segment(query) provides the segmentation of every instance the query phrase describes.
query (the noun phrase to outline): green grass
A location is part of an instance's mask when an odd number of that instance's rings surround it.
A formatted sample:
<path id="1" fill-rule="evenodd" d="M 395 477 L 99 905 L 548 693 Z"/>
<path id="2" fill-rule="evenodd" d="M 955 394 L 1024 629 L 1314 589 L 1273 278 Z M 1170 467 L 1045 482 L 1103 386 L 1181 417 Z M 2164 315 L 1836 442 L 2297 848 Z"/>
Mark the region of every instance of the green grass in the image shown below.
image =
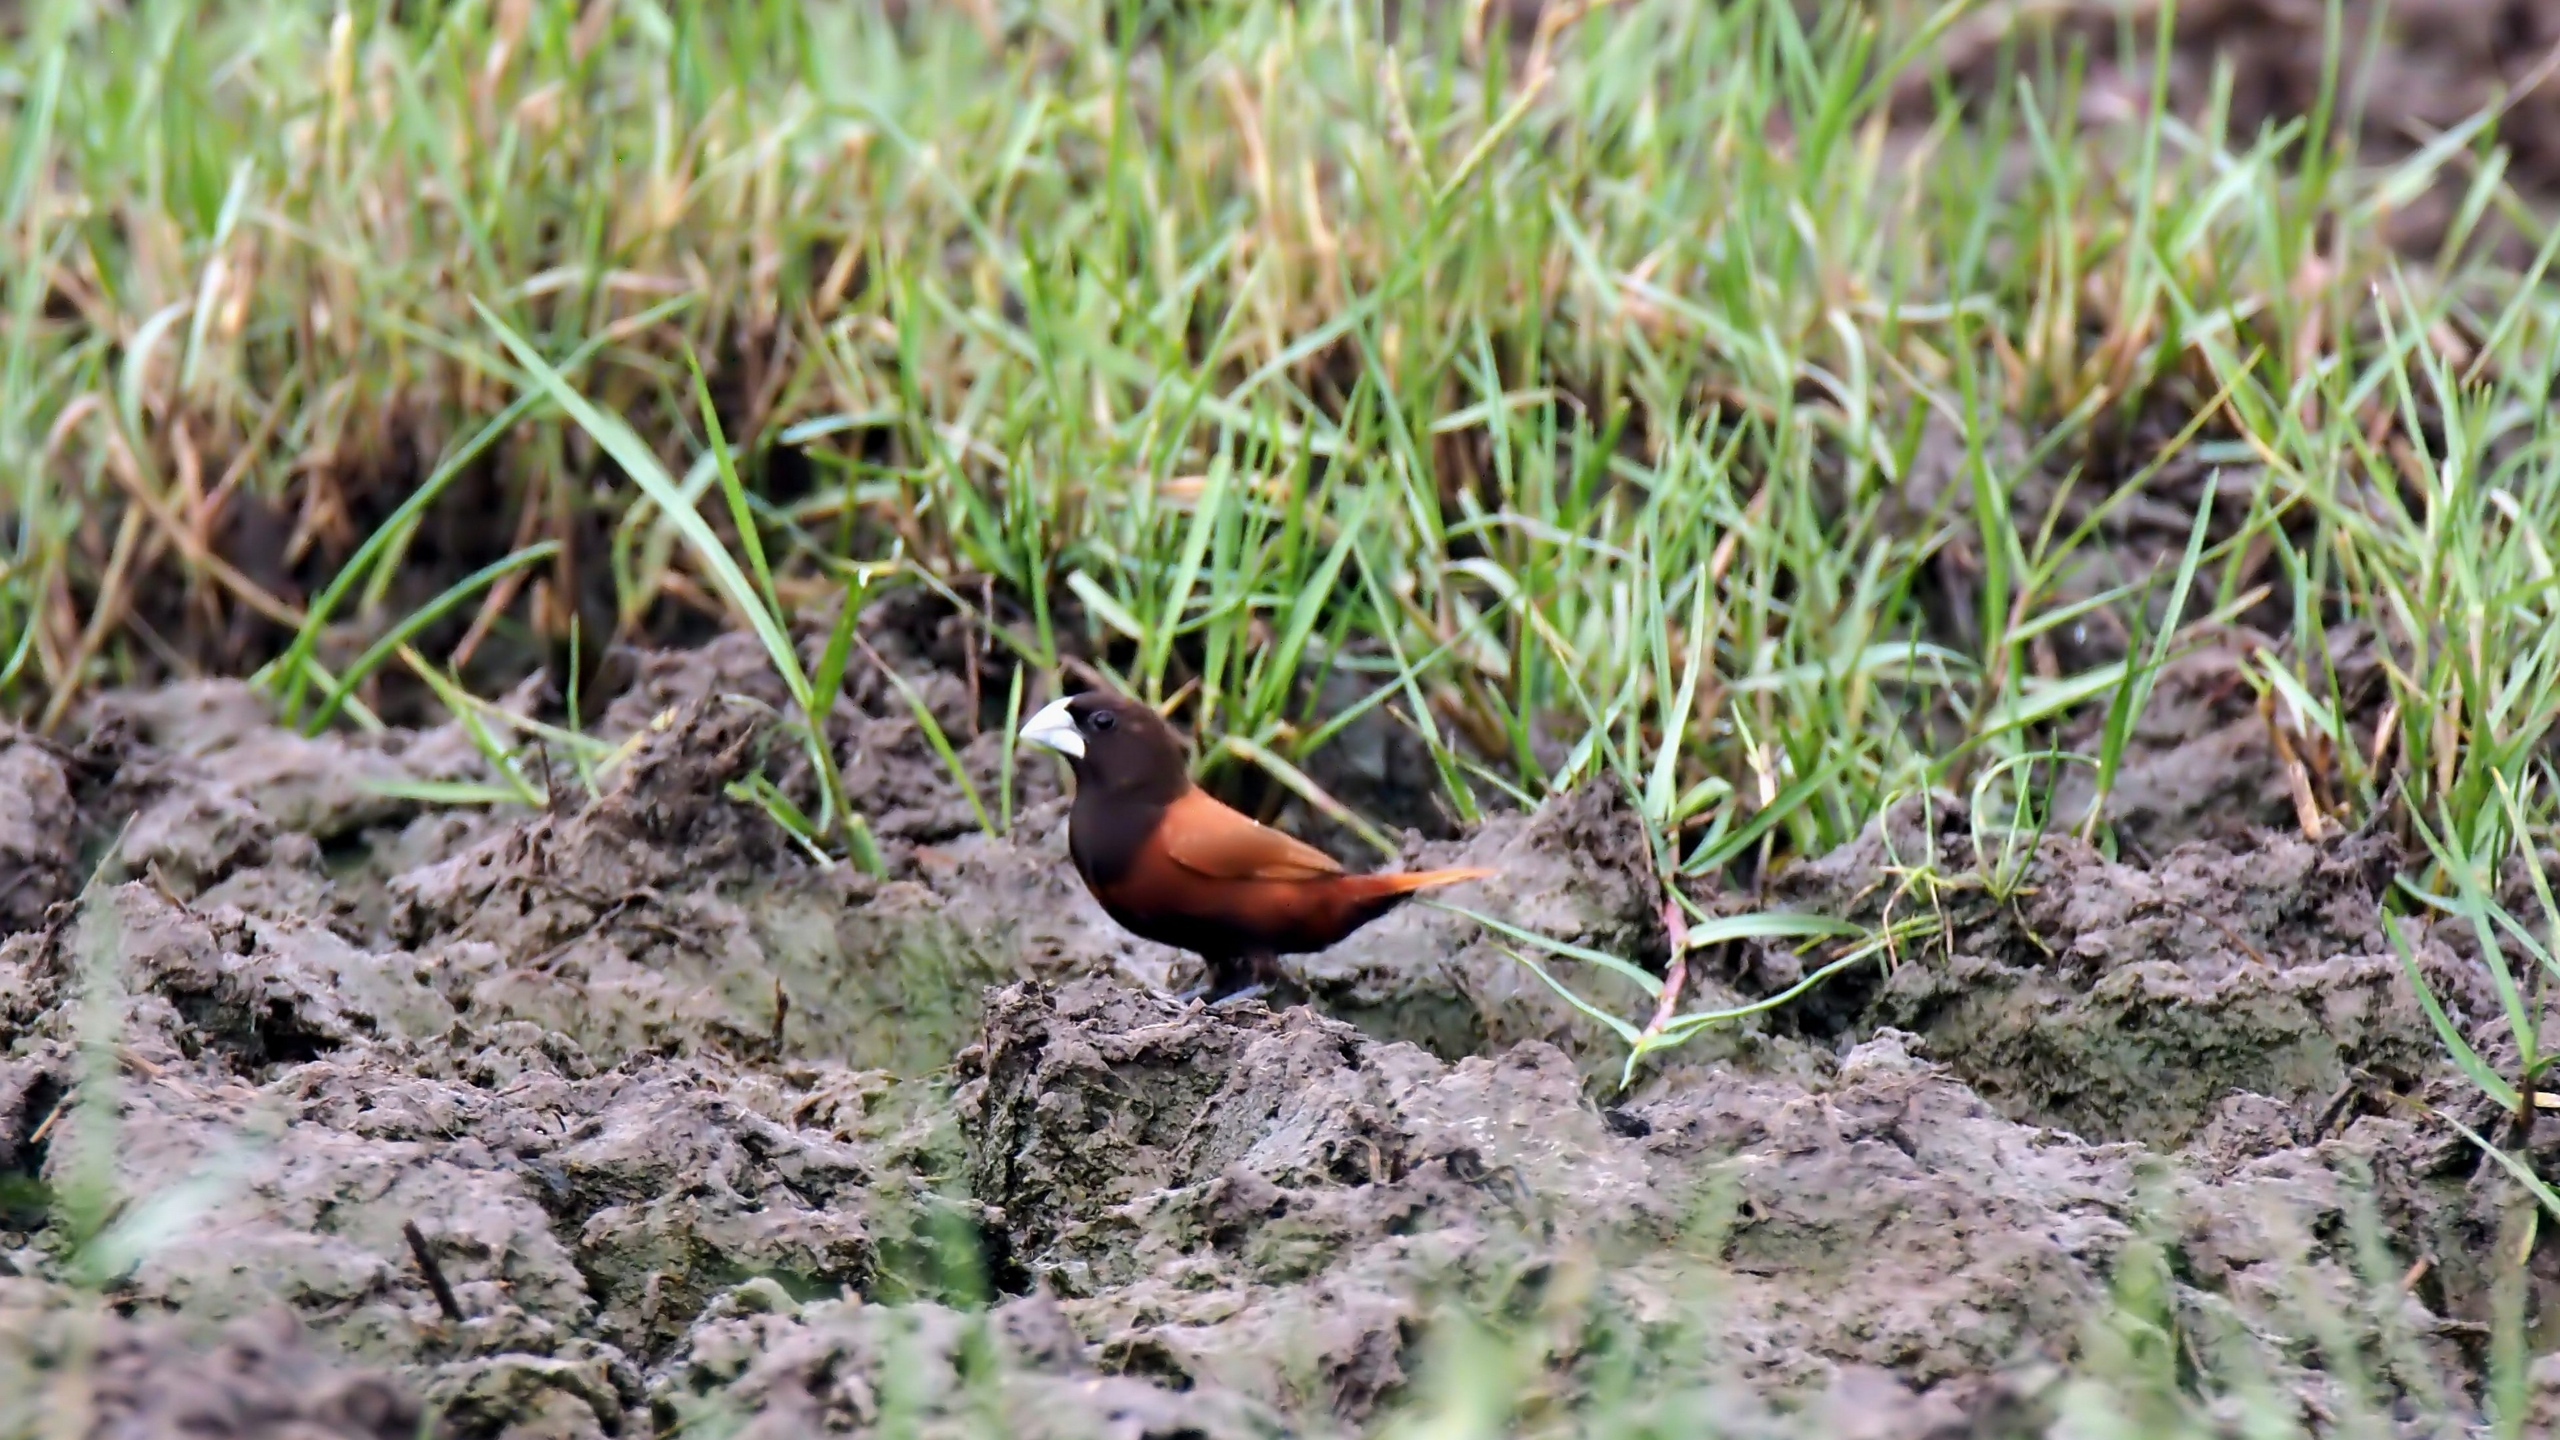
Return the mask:
<path id="1" fill-rule="evenodd" d="M 2261 132 L 2228 121 L 2226 74 L 2198 121 L 2082 128 L 2078 58 L 2027 36 L 1962 85 L 1929 69 L 1935 42 L 1978 7 L 1635 0 L 1523 44 L 1467 30 L 1461 5 L 1389 42 L 1367 4 L 943 6 L 895 26 L 861 5 L 754 3 L 244 4 L 33 7 L 0 55 L 0 709 L 51 729 L 100 688 L 207 670 L 256 671 L 297 724 L 372 727 L 395 675 L 466 719 L 497 778 L 432 798 L 534 802 L 544 793 L 485 694 L 531 662 L 716 621 L 758 634 L 791 701 L 779 722 L 819 776 L 813 806 L 767 782 L 740 787 L 823 861 L 881 862 L 817 728 L 854 665 L 862 604 L 893 585 L 940 590 L 1021 667 L 994 687 L 1017 717 L 1077 662 L 1196 726 L 1203 775 L 1253 768 L 1388 854 L 1395 842 L 1323 786 L 1323 751 L 1377 709 L 1420 736 L 1458 819 L 1599 780 L 1635 797 L 1696 945 L 1744 934 L 1821 943 L 1856 964 L 1896 938 L 1813 935 L 1789 917 L 1717 915 L 1691 897 L 1842 843 L 1900 797 L 1949 794 L 1992 831 L 2116 840 L 2103 805 L 2064 808 L 2066 776 L 2111 796 L 2164 667 L 2217 639 L 2279 728 L 2309 830 L 2391 826 L 2417 856 L 2401 906 L 2462 916 L 2486 945 L 2525 1053 L 2503 1076 L 2447 1021 L 2453 1053 L 2501 1108 L 2531 1105 L 2549 931 L 2498 908 L 2495 874 L 2553 835 L 2550 723 L 2560 713 L 2553 231 L 2508 184 L 2493 111 L 2389 165 L 2362 158 L 2340 65 L 2308 114 Z M 1609 1017 L 1638 1060 L 1734 1013 L 1683 1008 L 1678 984 L 1643 975 L 1659 1013 Z M 2377 223 L 2436 184 L 2457 198 L 2439 254 L 2389 252 Z M 2331 642 L 2362 634 L 2381 659 L 2380 693 L 2349 693 Z M 1559 988 L 1612 959 L 1515 939 Z M 588 778 L 615 759 L 570 723 L 538 737 Z M 969 796 L 986 830 L 1011 827 L 1010 759 L 1003 793 Z M 1339 675 L 1366 698 L 1330 711 L 1316 697 Z"/>
<path id="2" fill-rule="evenodd" d="M 19 254 L 0 434 L 14 547 L 0 592 L 15 707 L 57 724 L 82 692 L 172 667 L 201 616 L 280 614 L 272 678 L 313 724 L 362 699 L 414 620 L 450 647 L 459 623 L 565 646 L 575 596 L 603 588 L 625 636 L 691 608 L 759 630 L 798 697 L 811 688 L 779 627 L 871 580 L 998 586 L 994 638 L 1045 675 L 1072 654 L 1199 724 L 1204 765 L 1298 773 L 1347 720 L 1312 708 L 1316 680 L 1346 671 L 1430 742 L 1458 813 L 1619 773 L 1689 874 L 1837 844 L 1895 795 L 1978 780 L 2003 804 L 2071 716 L 2133 711 L 2180 640 L 2260 602 L 2294 612 L 2241 678 L 2282 698 L 2347 824 L 2385 806 L 2379 751 L 2409 811 L 2475 820 L 2542 739 L 2555 665 L 2541 464 L 2552 309 L 2539 287 L 2483 263 L 2410 271 L 2368 239 L 2374 214 L 2468 151 L 2452 143 L 2388 172 L 2361 171 L 2305 122 L 2261 137 L 2178 126 L 2077 134 L 2066 80 L 2024 71 L 1888 145 L 1882 105 L 1950 11 L 1801 25 L 1784 5 L 1630 5 L 1524 56 L 1441 27 L 1390 49 L 1345 6 L 1228 5 L 1144 52 L 1105 39 L 1106 5 L 1046 8 L 993 54 L 958 12 L 898 39 L 857 7 L 417 9 L 401 22 L 274 3 L 73 25 L 62 66 L 22 46 L 7 216 Z M 2202 464 L 2237 486 L 2179 566 L 2116 544 L 2165 472 Z M 503 495 L 475 554 L 417 570 L 416 458 L 444 455 L 431 487 L 470 474 Z M 2383 744 L 2340 708 L 2315 640 L 2356 619 L 2385 626 L 2393 689 Z M 283 515 L 299 557 L 263 581 L 212 559 L 226 503 Z M 2059 632 L 2092 624 L 2149 642 L 2071 672 L 2052 661 Z M 2495 166 L 2478 166 L 2465 215 L 2513 216 Z M 1959 616 L 1928 615 L 1948 566 L 1977 577 Z M 2080 503 L 2020 510 L 2029 474 Z M 2114 725 L 2084 763 L 2113 778 L 2123 737 Z M 609 546 L 571 533 L 582 510 L 611 523 Z"/>

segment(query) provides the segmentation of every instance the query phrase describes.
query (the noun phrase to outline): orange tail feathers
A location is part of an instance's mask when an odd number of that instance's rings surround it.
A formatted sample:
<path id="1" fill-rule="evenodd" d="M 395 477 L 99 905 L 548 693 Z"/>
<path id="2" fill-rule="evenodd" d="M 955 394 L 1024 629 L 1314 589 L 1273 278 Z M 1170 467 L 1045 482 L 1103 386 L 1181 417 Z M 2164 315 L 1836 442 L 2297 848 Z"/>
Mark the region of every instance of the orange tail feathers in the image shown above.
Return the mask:
<path id="1" fill-rule="evenodd" d="M 1493 877 L 1498 872 L 1485 868 L 1450 868 L 1418 872 L 1367 876 L 1362 878 L 1376 882 L 1379 894 L 1401 896 L 1428 889 Z"/>

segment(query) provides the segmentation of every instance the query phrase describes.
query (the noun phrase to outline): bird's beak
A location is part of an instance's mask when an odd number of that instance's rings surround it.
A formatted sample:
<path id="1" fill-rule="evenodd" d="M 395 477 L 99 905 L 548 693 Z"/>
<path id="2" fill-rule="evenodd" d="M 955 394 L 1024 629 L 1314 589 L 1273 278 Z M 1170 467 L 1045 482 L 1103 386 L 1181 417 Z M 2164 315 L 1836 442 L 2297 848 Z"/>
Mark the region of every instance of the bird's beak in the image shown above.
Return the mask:
<path id="1" fill-rule="evenodd" d="M 1083 739 L 1068 708 L 1068 698 L 1061 697 L 1039 710 L 1027 721 L 1019 733 L 1020 741 L 1052 750 L 1072 760 L 1081 760 L 1085 753 Z"/>

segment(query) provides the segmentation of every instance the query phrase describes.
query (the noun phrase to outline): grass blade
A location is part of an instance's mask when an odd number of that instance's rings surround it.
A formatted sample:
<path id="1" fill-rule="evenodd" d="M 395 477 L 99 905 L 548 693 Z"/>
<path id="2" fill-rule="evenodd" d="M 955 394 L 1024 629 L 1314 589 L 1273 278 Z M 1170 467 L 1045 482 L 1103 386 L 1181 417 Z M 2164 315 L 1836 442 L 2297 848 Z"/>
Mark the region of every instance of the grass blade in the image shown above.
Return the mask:
<path id="1" fill-rule="evenodd" d="M 484 304 L 475 300 L 473 307 L 535 384 L 598 444 L 674 523 L 698 563 L 737 617 L 756 634 L 795 701 L 805 712 L 810 704 L 809 684 L 780 618 L 767 608 L 760 593 L 695 508 L 685 503 L 678 485 L 647 445 L 623 418 L 598 409 L 568 384 L 565 378 Z"/>
<path id="2" fill-rule="evenodd" d="M 417 635 L 472 597 L 507 575 L 555 556 L 561 548 L 557 541 L 545 541 L 486 565 L 455 583 L 370 645 L 335 683 L 303 727 L 306 734 L 316 734 L 336 716 L 355 688 Z"/>

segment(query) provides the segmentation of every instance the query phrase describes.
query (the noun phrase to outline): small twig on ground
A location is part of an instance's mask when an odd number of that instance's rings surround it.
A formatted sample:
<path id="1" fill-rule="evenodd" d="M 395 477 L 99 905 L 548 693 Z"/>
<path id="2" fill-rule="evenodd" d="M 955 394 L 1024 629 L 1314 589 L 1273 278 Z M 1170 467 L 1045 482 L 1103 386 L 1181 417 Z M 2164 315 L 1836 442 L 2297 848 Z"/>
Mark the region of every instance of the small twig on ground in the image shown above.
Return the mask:
<path id="1" fill-rule="evenodd" d="M 545 794 L 546 813 L 556 814 L 560 812 L 560 801 L 547 744 L 539 736 L 533 742 L 537 762 L 540 767 Z"/>
<path id="2" fill-rule="evenodd" d="M 41 1145 L 47 1140 L 65 1112 L 66 1100 L 57 1101 L 48 1113 L 23 1142 L 25 1147 L 30 1148 Z"/>
<path id="3" fill-rule="evenodd" d="M 1685 984 L 1687 969 L 1686 957 L 1689 949 L 1688 928 L 1677 897 L 1665 901 L 1662 911 L 1663 921 L 1670 940 L 1670 955 L 1656 1011 L 1644 1033 L 1649 1037 L 1661 1033 L 1675 1017 Z"/>
<path id="4" fill-rule="evenodd" d="M 2314 1141 L 2326 1138 L 2332 1129 L 2344 1118 L 2362 1083 L 2362 1075 L 2350 1075 L 2329 1098 L 2318 1113 L 2309 1132 Z"/>
<path id="5" fill-rule="evenodd" d="M 972 738 L 983 732 L 980 717 L 982 710 L 982 684 L 980 652 L 992 630 L 992 617 L 994 605 L 991 577 L 981 577 L 980 633 L 970 636 L 964 649 L 965 679 L 969 699 L 968 718 Z"/>
<path id="6" fill-rule="evenodd" d="M 2286 725 L 2276 712 L 2274 692 L 2270 692 L 2260 699 L 2259 708 L 2285 779 L 2298 824 L 2305 838 L 2317 843 L 2323 839 L 2329 827 L 2319 805 L 2310 773 L 2299 754 Z"/>
<path id="7" fill-rule="evenodd" d="M 465 1320 L 464 1314 L 424 1235 L 413 1220 L 403 1220 L 402 1231 L 409 1247 L 442 1312 L 449 1321 L 458 1324 Z"/>

